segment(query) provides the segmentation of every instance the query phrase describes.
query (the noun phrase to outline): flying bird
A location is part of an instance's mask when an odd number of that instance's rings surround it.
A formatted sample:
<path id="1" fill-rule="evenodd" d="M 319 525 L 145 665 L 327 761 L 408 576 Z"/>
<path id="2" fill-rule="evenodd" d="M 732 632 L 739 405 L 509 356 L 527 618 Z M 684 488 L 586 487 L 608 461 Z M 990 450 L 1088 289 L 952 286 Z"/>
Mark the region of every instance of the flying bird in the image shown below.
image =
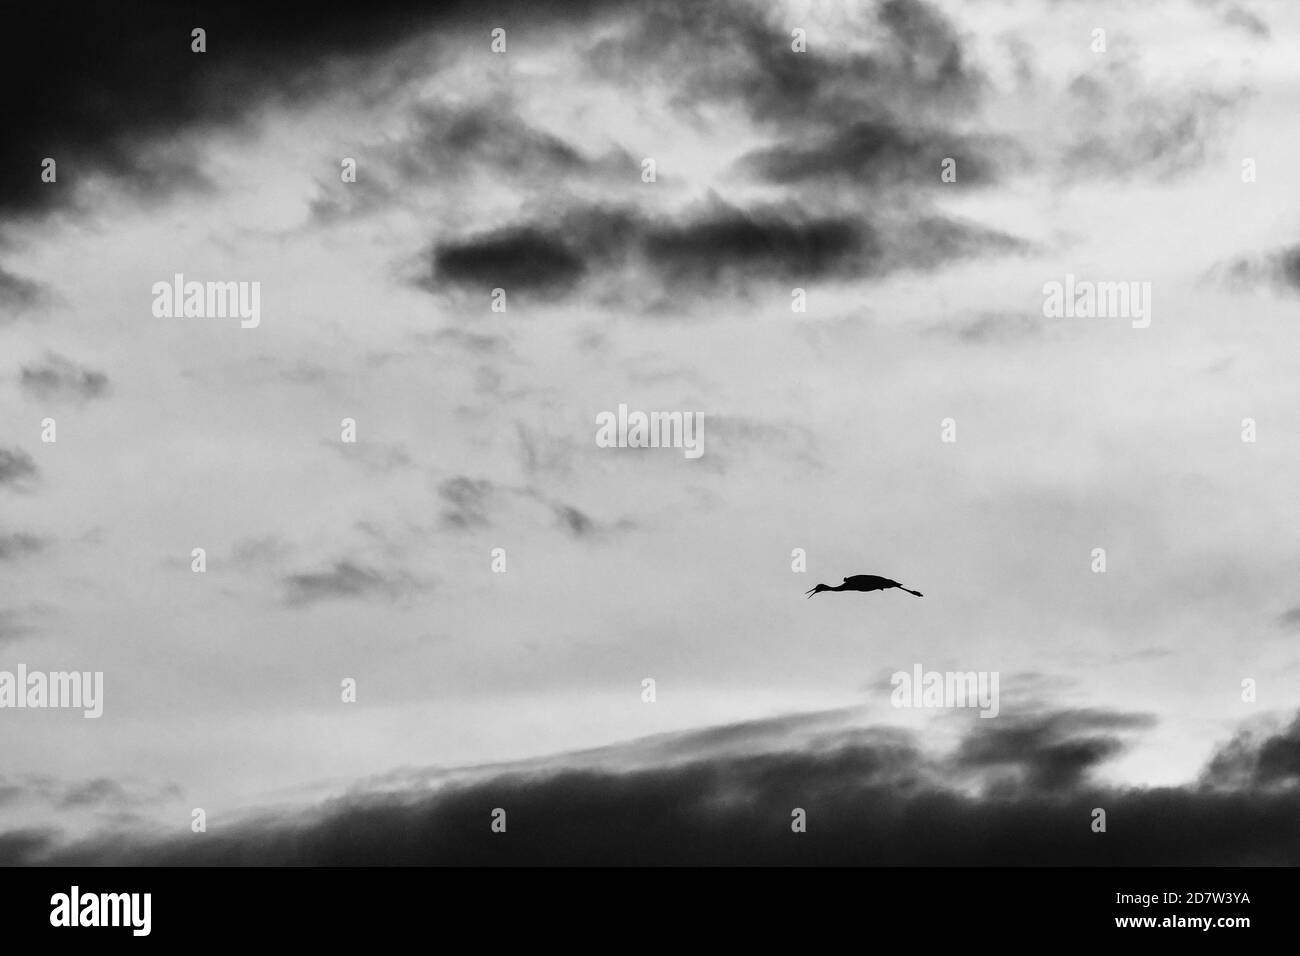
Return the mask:
<path id="1" fill-rule="evenodd" d="M 815 594 L 824 591 L 860 591 L 864 592 L 894 588 L 898 588 L 917 597 L 924 596 L 919 592 L 905 588 L 899 583 L 890 579 L 874 575 L 856 575 L 844 578 L 841 585 L 834 587 L 819 583 L 807 592 L 808 599 Z"/>

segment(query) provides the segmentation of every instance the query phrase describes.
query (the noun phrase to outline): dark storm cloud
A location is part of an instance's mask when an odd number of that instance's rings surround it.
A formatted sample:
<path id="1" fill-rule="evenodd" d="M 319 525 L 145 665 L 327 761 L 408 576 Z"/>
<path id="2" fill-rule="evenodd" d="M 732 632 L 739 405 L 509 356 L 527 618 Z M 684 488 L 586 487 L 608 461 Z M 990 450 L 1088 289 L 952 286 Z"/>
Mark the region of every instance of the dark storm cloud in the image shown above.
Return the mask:
<path id="1" fill-rule="evenodd" d="M 1279 616 L 1278 623 L 1282 627 L 1290 629 L 1300 628 L 1300 605 L 1289 609 Z"/>
<path id="2" fill-rule="evenodd" d="M 582 257 L 568 246 L 564 236 L 529 226 L 498 231 L 462 242 L 439 246 L 435 251 L 435 282 L 447 282 L 490 289 L 499 287 L 509 290 L 533 290 L 545 293 L 562 293 L 573 287 L 586 269 Z"/>
<path id="3" fill-rule="evenodd" d="M 79 365 L 66 358 L 50 353 L 40 364 L 25 366 L 21 369 L 20 383 L 22 388 L 37 398 L 44 399 L 67 397 L 75 400 L 84 401 L 101 396 L 107 391 L 108 379 L 105 374 Z"/>
<path id="4" fill-rule="evenodd" d="M 762 5 L 727 2 L 703 4 L 651 4 L 629 28 L 594 45 L 587 59 L 599 74 L 629 83 L 642 83 L 651 77 L 676 91 L 676 100 L 684 106 L 740 103 L 758 121 L 836 126 L 888 109 L 900 116 L 959 111 L 976 99 L 984 84 L 982 74 L 973 67 L 951 22 L 923 0 L 890 0 L 858 9 L 861 36 L 879 38 L 875 50 L 851 54 L 831 53 L 815 31 L 809 36 L 807 53 L 794 53 L 788 17 L 765 17 Z"/>
<path id="5" fill-rule="evenodd" d="M 351 560 L 338 560 L 326 571 L 300 573 L 287 576 L 283 579 L 286 603 L 292 606 L 303 606 L 329 600 L 366 598 L 378 596 L 394 597 L 410 589 L 412 582 L 408 577 L 373 568 Z"/>
<path id="6" fill-rule="evenodd" d="M 20 449 L 12 449 L 0 448 L 0 486 L 23 487 L 35 478 L 38 473 L 37 467 L 30 455 Z"/>
<path id="7" fill-rule="evenodd" d="M 778 278 L 817 277 L 837 272 L 860 272 L 879 255 L 878 243 L 869 227 L 848 217 L 803 217 L 794 213 L 769 210 L 746 212 L 736 209 L 721 209 L 682 224 L 666 224 L 649 229 L 644 238 L 644 251 L 649 261 L 669 281 L 713 281 L 724 273 L 771 275 Z"/>
<path id="8" fill-rule="evenodd" d="M 0 561 L 11 561 L 25 556 L 37 554 L 44 550 L 50 543 L 50 539 L 22 532 L 9 534 L 0 533 Z"/>
<path id="9" fill-rule="evenodd" d="M 563 296 L 583 282 L 596 282 L 613 275 L 651 276 L 669 294 L 713 285 L 721 280 L 778 281 L 882 275 L 897 269 L 934 269 L 953 260 L 1025 252 L 1031 247 L 1024 241 L 972 222 L 879 208 L 870 213 L 820 215 L 794 202 L 739 208 L 714 196 L 674 216 L 652 216 L 622 207 L 584 207 L 438 246 L 434 254 L 430 292 L 447 284 L 479 290 L 501 287 Z"/>
<path id="10" fill-rule="evenodd" d="M 922 0 L 888 0 L 880 6 L 879 19 L 882 26 L 889 30 L 891 43 L 886 41 L 886 49 L 891 51 L 893 58 L 890 64 L 896 73 L 914 83 L 924 84 L 934 95 L 941 97 L 946 95 L 960 99 L 978 90 L 983 84 L 982 75 L 971 66 L 954 27 L 938 9 Z"/>
<path id="11" fill-rule="evenodd" d="M 186 838 L 152 842 L 119 835 L 61 848 L 51 838 L 11 837 L 5 845 L 10 863 L 211 865 L 592 864 L 612 861 L 627 864 L 1103 865 L 1294 865 L 1300 861 L 1300 787 L 1114 789 L 1092 782 L 1087 772 L 1124 748 L 1116 733 L 1142 728 L 1150 718 L 1103 711 L 1043 713 L 1002 737 L 978 726 L 952 756 L 927 756 L 912 735 L 896 729 L 849 727 L 814 714 L 666 736 L 553 760 L 487 768 L 468 776 L 435 775 L 417 786 L 395 777 L 381 790 L 354 794 L 300 815 L 266 815 L 196 841 Z M 950 786 L 953 775 L 1017 760 L 1034 770 L 1018 786 L 980 793 Z M 492 833 L 487 823 L 494 808 L 506 809 L 509 839 Z M 1107 834 L 1091 832 L 1092 811 L 1099 806 L 1108 812 Z M 794 807 L 807 811 L 807 833 L 793 835 L 790 826 Z M 1291 766 L 1291 750 L 1270 763 Z"/>
<path id="12" fill-rule="evenodd" d="M 0 834 L 0 865 L 9 865 L 40 857 L 56 839 L 58 834 L 56 830 L 49 828 L 29 828 Z"/>
<path id="13" fill-rule="evenodd" d="M 1208 787 L 1236 787 L 1249 786 L 1267 788 L 1300 786 L 1300 713 L 1289 726 L 1277 733 L 1264 734 L 1256 730 L 1241 731 L 1218 750 L 1207 765 L 1201 779 Z"/>
<path id="14" fill-rule="evenodd" d="M 1262 785 L 1268 785 L 1280 783 L 1295 784 L 1300 782 L 1300 716 L 1284 733 L 1267 738 L 1260 748 L 1258 761 L 1255 770 L 1255 780 Z"/>
<path id="15" fill-rule="evenodd" d="M 978 724 L 962 742 L 956 756 L 956 764 L 962 767 L 1013 771 L 1016 778 L 1005 785 L 1015 790 L 1025 786 L 1042 793 L 1076 788 L 1092 770 L 1124 749 L 1123 743 L 1113 732 L 1150 727 L 1155 722 L 1151 717 L 1082 710 L 1058 712 L 1028 717 L 1011 716 Z"/>
<path id="16" fill-rule="evenodd" d="M 811 139 L 804 137 L 752 152 L 740 160 L 740 168 L 772 183 L 787 184 L 829 179 L 864 185 L 940 185 L 941 160 L 954 158 L 959 182 L 968 185 L 987 185 L 996 181 L 995 168 L 1006 167 L 1006 160 L 996 154 L 1007 151 L 1007 145 L 990 139 L 948 134 L 933 130 L 910 130 L 888 118 L 861 121 Z"/>
<path id="17" fill-rule="evenodd" d="M 586 209 L 572 211 L 554 226 L 530 224 L 440 247 L 435 254 L 435 280 L 485 287 L 536 289 L 559 293 L 571 290 L 583 275 L 632 256 L 643 262 L 666 283 L 713 281 L 725 274 L 781 278 L 857 272 L 879 254 L 870 229 L 846 217 L 814 217 L 792 209 L 766 208 L 748 212 L 715 202 L 706 212 L 688 215 L 680 220 L 652 219 L 621 209 Z"/>
<path id="18" fill-rule="evenodd" d="M 126 189 L 145 196 L 203 182 L 199 158 L 153 148 L 189 128 L 235 123 L 271 96 L 308 99 L 328 91 L 334 84 L 362 80 L 370 71 L 365 60 L 429 29 L 464 31 L 481 38 L 485 51 L 490 28 L 502 24 L 525 33 L 569 17 L 586 18 L 616 4 L 585 0 L 568 3 L 500 0 L 423 3 L 416 0 L 384 0 L 327 6 L 296 0 L 271 5 L 244 0 L 200 0 L 191 4 L 146 0 L 108 5 L 53 2 L 14 5 L 7 12 L 0 57 L 0 84 L 6 95 L 5 134 L 0 140 L 0 210 L 37 213 L 65 200 L 80 176 L 89 170 L 108 172 Z M 41 161 L 47 156 L 58 160 L 58 182 L 41 183 Z M 207 53 L 191 52 L 191 29 L 207 30 Z"/>
<path id="19" fill-rule="evenodd" d="M 703 5 L 661 3 L 626 10 L 615 31 L 592 46 L 587 62 L 598 74 L 637 86 L 660 79 L 685 106 L 743 106 L 756 121 L 773 120 L 782 137 L 773 145 L 739 158 L 738 169 L 781 185 L 814 187 L 837 180 L 874 185 L 939 181 L 939 162 L 948 156 L 958 160 L 959 181 L 976 185 L 994 181 L 994 171 L 1017 161 L 1008 142 L 976 134 L 943 131 L 984 88 L 953 26 L 922 0 L 891 0 L 861 9 L 866 35 L 878 36 L 877 48 L 857 54 L 830 53 L 814 39 L 807 55 L 790 50 L 789 25 L 768 16 L 760 5 L 727 2 Z M 871 275 L 897 268 L 932 268 L 949 259 L 1021 249 L 1016 240 L 991 230 L 901 208 L 916 203 L 888 193 L 867 212 L 851 212 L 815 192 L 781 202 L 740 209 L 713 196 L 695 208 L 672 214 L 612 206 L 583 206 L 541 214 L 490 232 L 443 240 L 436 246 L 426 288 L 507 289 L 558 297 L 628 266 L 634 276 L 651 272 L 670 296 L 680 287 L 769 277 L 778 281 Z M 435 148 L 471 154 L 482 144 L 515 138 L 526 153 L 562 169 L 580 158 L 560 141 L 499 126 L 494 119 L 438 113 L 441 134 L 461 127 L 461 134 Z M 488 162 L 502 152 L 495 147 L 481 159 Z"/>

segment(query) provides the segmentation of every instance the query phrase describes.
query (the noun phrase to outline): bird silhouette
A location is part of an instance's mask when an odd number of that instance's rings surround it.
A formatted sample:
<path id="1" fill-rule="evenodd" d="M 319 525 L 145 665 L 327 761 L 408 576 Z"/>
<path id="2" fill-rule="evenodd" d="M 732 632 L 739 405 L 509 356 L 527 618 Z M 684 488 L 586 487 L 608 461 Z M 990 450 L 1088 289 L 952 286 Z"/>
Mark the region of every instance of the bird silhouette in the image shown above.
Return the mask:
<path id="1" fill-rule="evenodd" d="M 841 585 L 833 587 L 820 583 L 806 593 L 808 598 L 823 591 L 857 591 L 866 592 L 894 588 L 898 588 L 918 597 L 924 596 L 919 592 L 905 588 L 899 583 L 890 579 L 874 575 L 857 575 L 844 578 Z"/>

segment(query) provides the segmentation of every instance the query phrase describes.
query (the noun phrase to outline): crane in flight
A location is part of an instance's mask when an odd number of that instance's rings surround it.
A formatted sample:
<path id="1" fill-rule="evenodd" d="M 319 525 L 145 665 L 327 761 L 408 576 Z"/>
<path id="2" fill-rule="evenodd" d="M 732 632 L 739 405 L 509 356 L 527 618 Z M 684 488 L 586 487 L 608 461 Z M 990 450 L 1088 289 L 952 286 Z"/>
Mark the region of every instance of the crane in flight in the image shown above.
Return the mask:
<path id="1" fill-rule="evenodd" d="M 873 575 L 855 575 L 849 577 L 845 577 L 841 585 L 833 587 L 820 583 L 806 593 L 808 598 L 823 591 L 858 591 L 865 592 L 895 588 L 903 590 L 917 597 L 924 596 L 919 592 L 905 588 L 900 583 L 884 577 Z"/>

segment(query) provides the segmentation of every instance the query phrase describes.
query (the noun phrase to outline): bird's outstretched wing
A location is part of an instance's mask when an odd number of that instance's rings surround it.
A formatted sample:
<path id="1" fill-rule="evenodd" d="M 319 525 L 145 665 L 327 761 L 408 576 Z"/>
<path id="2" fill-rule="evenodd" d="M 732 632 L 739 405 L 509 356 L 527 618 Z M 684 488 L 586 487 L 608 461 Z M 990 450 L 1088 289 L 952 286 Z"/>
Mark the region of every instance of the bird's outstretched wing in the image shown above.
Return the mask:
<path id="1" fill-rule="evenodd" d="M 861 574 L 844 578 L 845 583 L 869 584 L 879 587 L 886 587 L 893 586 L 897 583 L 889 579 L 875 575 Z"/>

